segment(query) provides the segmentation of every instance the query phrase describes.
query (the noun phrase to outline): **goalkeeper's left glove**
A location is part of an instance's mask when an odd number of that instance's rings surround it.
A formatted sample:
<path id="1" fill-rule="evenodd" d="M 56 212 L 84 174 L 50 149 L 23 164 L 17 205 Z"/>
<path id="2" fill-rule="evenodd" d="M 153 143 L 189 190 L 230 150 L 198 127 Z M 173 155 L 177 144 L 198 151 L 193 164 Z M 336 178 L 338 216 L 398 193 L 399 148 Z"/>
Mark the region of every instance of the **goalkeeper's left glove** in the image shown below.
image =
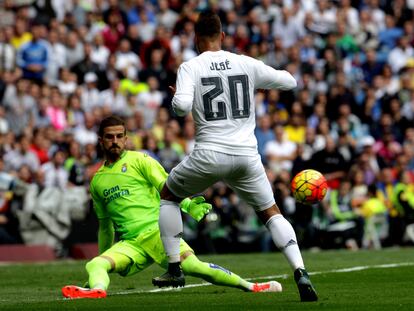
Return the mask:
<path id="1" fill-rule="evenodd" d="M 205 198 L 202 196 L 196 196 L 196 197 L 184 199 L 180 204 L 180 208 L 185 212 L 191 215 L 191 217 L 195 219 L 196 221 L 200 221 L 212 208 L 212 205 L 206 202 L 205 203 Z"/>

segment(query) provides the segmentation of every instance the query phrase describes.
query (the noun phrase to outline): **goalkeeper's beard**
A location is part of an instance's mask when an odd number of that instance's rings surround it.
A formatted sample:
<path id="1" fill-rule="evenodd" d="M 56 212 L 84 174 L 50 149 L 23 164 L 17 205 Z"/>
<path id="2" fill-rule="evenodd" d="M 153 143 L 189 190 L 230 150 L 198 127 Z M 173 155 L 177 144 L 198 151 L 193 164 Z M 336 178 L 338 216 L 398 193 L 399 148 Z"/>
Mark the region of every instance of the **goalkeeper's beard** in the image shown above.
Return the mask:
<path id="1" fill-rule="evenodd" d="M 120 155 L 123 151 L 123 150 L 120 146 L 116 145 L 112 145 L 110 148 L 105 150 L 105 156 L 110 162 L 114 162 L 118 160 L 120 156 Z"/>

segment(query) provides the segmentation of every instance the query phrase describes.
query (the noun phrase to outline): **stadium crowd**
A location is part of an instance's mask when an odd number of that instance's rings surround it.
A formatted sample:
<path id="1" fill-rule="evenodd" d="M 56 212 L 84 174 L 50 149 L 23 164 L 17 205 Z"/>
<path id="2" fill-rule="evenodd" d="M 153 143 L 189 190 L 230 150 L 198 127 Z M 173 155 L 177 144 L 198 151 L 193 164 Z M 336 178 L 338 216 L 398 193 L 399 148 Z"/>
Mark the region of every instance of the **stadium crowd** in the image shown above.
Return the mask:
<path id="1" fill-rule="evenodd" d="M 259 90 L 255 95 L 258 149 L 267 170 L 279 207 L 294 226 L 302 248 L 319 247 L 376 248 L 414 243 L 414 0 L 339 0 L 335 1 L 321 0 L 189 0 L 2 0 L 0 12 L 0 170 L 37 187 L 38 195 L 51 188 L 67 194 L 73 189 L 88 189 L 90 179 L 101 163 L 96 127 L 103 117 L 114 114 L 124 117 L 127 125 L 130 149 L 147 151 L 169 171 L 191 151 L 194 144 L 194 128 L 191 116 L 177 118 L 170 109 L 171 93 L 168 86 L 174 84 L 178 65 L 197 55 L 193 43 L 193 26 L 199 12 L 208 7 L 220 15 L 225 30 L 224 49 L 257 58 L 277 69 L 286 69 L 296 77 L 299 86 L 292 92 Z M 72 243 L 96 241 L 96 225 L 90 202 L 84 210 L 64 215 L 52 207 L 61 204 L 59 195 L 46 207 L 33 206 L 25 196 L 3 191 L 0 195 L 0 243 L 48 243 L 52 235 L 59 255 L 65 256 Z M 206 198 L 215 208 L 200 224 L 186 218 L 185 238 L 197 252 L 268 251 L 273 248 L 271 239 L 251 208 L 246 207 L 228 187 L 217 184 L 206 192 Z M 304 168 L 313 168 L 325 174 L 330 188 L 325 200 L 316 206 L 296 204 L 290 189 L 290 179 Z M 35 208 L 44 208 L 49 216 L 70 225 L 70 230 L 62 235 L 34 212 Z M 40 228 L 47 233 L 29 241 L 26 232 Z M 28 218 L 38 222 L 28 230 Z"/>

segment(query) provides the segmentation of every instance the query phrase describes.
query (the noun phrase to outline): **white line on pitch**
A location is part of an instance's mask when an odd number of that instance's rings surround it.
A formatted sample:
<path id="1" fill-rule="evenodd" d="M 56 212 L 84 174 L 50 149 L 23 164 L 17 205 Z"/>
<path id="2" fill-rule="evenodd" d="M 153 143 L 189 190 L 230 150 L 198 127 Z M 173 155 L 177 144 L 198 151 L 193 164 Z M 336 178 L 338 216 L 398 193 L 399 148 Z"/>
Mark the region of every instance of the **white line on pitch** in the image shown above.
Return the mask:
<path id="1" fill-rule="evenodd" d="M 399 267 L 408 266 L 413 266 L 414 262 L 404 262 L 400 263 L 395 263 L 375 265 L 359 266 L 352 267 L 346 268 L 336 269 L 325 271 L 319 271 L 309 272 L 309 275 L 315 275 L 333 273 L 345 273 L 349 272 L 360 271 L 370 269 L 382 269 Z M 169 291 L 180 291 L 186 288 L 192 288 L 196 287 L 209 286 L 214 284 L 203 282 L 201 283 L 191 284 L 187 285 L 183 288 L 166 288 L 147 290 L 135 290 L 115 292 L 108 295 L 110 296 L 115 295 L 124 295 L 138 293 L 153 293 Z M 285 279 L 290 276 L 287 274 L 282 274 L 278 275 L 274 275 L 250 278 L 246 278 L 244 279 L 250 281 L 253 280 L 276 279 Z"/>

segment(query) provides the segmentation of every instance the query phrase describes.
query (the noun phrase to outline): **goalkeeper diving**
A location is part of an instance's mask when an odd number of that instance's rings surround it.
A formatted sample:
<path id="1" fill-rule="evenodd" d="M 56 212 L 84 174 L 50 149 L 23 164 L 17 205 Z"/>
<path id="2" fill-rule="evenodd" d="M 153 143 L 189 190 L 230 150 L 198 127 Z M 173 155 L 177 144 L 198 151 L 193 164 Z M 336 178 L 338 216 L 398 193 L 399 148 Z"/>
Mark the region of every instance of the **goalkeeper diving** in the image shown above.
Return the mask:
<path id="1" fill-rule="evenodd" d="M 125 150 L 127 138 L 125 124 L 121 118 L 114 116 L 110 116 L 102 120 L 98 132 L 100 146 L 104 153 L 105 161 L 93 177 L 90 186 L 90 190 L 95 211 L 99 222 L 98 239 L 99 255 L 87 263 L 85 267 L 89 277 L 88 281 L 84 287 L 69 285 L 62 287 L 62 295 L 67 298 L 103 298 L 107 296 L 107 292 L 110 282 L 109 273 L 117 273 L 123 276 L 130 276 L 141 271 L 155 263 L 165 268 L 168 266 L 168 258 L 164 250 L 160 235 L 158 223 L 160 204 L 160 197 L 159 193 L 163 187 L 168 175 L 162 166 L 155 160 L 148 155 L 140 152 Z M 217 265 L 200 261 L 192 249 L 182 238 L 180 244 L 181 266 L 184 274 L 198 277 L 217 285 L 233 287 L 252 292 L 279 292 L 283 290 L 279 282 L 273 281 L 262 283 L 250 283 L 239 276 Z M 201 196 L 191 198 L 185 198 L 180 205 L 181 209 L 192 216 L 195 220 L 199 221 L 208 213 L 212 206 Z M 119 237 L 119 241 L 115 243 L 115 231 Z"/>

